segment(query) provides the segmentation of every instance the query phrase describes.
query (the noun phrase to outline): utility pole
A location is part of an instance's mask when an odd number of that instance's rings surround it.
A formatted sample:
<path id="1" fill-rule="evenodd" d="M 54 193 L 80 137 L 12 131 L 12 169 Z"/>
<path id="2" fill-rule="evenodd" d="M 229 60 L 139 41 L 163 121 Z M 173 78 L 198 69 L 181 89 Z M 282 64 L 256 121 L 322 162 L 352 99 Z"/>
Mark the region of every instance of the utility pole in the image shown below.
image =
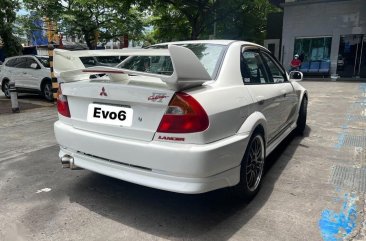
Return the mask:
<path id="1" fill-rule="evenodd" d="M 45 18 L 45 19 L 47 26 L 48 47 L 48 51 L 50 66 L 51 78 L 53 97 L 55 101 L 57 98 L 57 93 L 59 86 L 58 81 L 57 83 L 57 78 L 55 77 L 53 65 L 53 55 L 54 45 L 53 45 L 57 31 L 56 26 L 53 21 L 48 18 Z"/>

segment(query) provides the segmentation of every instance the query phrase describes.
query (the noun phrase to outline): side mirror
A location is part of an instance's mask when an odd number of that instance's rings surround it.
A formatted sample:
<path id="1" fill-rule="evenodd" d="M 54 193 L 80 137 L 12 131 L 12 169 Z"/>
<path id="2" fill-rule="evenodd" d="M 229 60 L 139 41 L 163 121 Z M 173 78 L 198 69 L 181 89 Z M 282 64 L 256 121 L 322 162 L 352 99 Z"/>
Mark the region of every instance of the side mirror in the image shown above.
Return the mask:
<path id="1" fill-rule="evenodd" d="M 303 73 L 299 71 L 292 71 L 289 73 L 290 81 L 302 81 L 303 79 Z"/>
<path id="2" fill-rule="evenodd" d="M 32 63 L 30 66 L 30 68 L 34 69 L 38 69 L 38 64 L 36 63 Z"/>

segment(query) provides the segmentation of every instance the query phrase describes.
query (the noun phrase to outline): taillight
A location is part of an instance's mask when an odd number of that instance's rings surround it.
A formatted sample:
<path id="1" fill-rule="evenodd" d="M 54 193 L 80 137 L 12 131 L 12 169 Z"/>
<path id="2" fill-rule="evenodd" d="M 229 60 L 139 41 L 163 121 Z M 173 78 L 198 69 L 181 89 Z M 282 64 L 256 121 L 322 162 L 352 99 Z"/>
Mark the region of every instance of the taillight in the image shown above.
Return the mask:
<path id="1" fill-rule="evenodd" d="M 205 130 L 209 127 L 209 122 L 207 114 L 201 105 L 191 96 L 183 92 L 177 92 L 173 97 L 169 104 L 168 108 L 162 119 L 158 128 L 157 132 L 170 133 L 187 133 L 200 132 Z"/>
<path id="2" fill-rule="evenodd" d="M 68 104 L 67 97 L 68 96 L 63 95 L 61 89 L 61 85 L 60 85 L 58 90 L 57 107 L 59 114 L 60 114 L 66 117 L 71 117 Z"/>

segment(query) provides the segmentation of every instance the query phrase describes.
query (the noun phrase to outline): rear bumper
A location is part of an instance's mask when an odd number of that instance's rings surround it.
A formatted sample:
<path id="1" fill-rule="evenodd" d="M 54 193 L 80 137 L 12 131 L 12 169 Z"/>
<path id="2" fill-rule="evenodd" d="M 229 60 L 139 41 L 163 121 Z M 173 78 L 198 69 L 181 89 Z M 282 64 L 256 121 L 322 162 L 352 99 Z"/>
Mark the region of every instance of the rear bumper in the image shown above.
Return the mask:
<path id="1" fill-rule="evenodd" d="M 181 193 L 202 193 L 221 188 L 235 185 L 239 182 L 240 170 L 240 165 L 248 140 L 248 135 L 238 135 L 205 145 L 199 145 L 153 141 L 148 142 L 124 139 L 76 129 L 58 120 L 54 125 L 56 138 L 61 147 L 60 152 L 60 157 L 67 154 L 74 157 L 74 165 L 109 176 L 130 182 L 154 188 Z"/>

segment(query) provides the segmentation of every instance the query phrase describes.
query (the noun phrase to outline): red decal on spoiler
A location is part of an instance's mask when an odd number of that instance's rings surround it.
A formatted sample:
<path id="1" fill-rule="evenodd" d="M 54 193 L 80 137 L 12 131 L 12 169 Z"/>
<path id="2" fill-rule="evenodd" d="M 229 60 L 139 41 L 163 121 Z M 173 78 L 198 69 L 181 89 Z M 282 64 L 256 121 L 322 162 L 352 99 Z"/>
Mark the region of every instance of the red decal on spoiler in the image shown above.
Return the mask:
<path id="1" fill-rule="evenodd" d="M 91 73 L 112 73 L 119 74 L 123 74 L 126 72 L 115 70 L 91 70 L 85 69 L 87 70 L 82 70 L 82 72 Z"/>
<path id="2" fill-rule="evenodd" d="M 157 102 L 162 102 L 162 100 L 168 97 L 165 93 L 153 93 L 153 95 L 148 97 L 148 101 Z"/>

